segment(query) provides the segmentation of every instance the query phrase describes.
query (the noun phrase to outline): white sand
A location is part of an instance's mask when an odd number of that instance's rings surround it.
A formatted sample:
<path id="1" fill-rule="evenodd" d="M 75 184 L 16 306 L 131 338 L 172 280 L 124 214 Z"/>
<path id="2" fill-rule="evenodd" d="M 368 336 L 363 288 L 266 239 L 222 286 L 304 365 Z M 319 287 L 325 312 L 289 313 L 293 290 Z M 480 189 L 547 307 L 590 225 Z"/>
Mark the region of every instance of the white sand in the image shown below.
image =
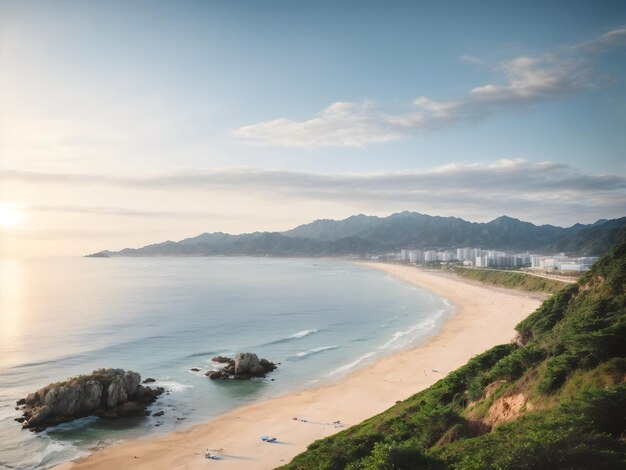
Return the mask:
<path id="1" fill-rule="evenodd" d="M 400 279 L 428 289 L 449 300 L 456 308 L 456 313 L 446 321 L 437 335 L 420 346 L 383 358 L 366 368 L 353 372 L 337 383 L 320 386 L 237 409 L 207 423 L 179 432 L 148 440 L 135 440 L 100 450 L 76 462 L 62 465 L 57 469 L 120 469 L 194 469 L 198 468 L 243 469 L 271 469 L 288 462 L 314 441 L 342 430 L 328 423 L 339 420 L 347 425 L 353 425 L 387 409 L 398 400 L 403 400 L 431 385 L 451 371 L 466 363 L 468 359 L 495 345 L 509 342 L 514 336 L 514 326 L 540 305 L 540 301 L 522 292 L 505 291 L 470 283 L 449 275 L 421 270 L 413 267 L 373 263 L 366 266 L 382 270 Z M 264 434 L 278 437 L 279 443 L 264 443 L 258 438 Z M 208 460 L 203 457 L 207 448 L 221 460 Z M 307 422 L 292 419 L 292 417 L 305 418 Z"/>

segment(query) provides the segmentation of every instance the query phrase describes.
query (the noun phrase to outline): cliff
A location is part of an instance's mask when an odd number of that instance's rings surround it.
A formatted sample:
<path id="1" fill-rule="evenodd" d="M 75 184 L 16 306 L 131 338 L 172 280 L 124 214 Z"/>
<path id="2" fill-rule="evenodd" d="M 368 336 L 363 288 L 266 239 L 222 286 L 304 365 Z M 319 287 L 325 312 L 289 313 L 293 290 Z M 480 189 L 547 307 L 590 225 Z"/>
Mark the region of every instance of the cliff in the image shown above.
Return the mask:
<path id="1" fill-rule="evenodd" d="M 622 240 L 577 283 L 563 288 L 517 326 L 518 336 L 514 343 L 498 346 L 476 357 L 432 386 L 384 412 L 338 434 L 312 444 L 283 469 L 538 469 L 543 468 L 596 469 L 626 468 L 626 240 Z"/>

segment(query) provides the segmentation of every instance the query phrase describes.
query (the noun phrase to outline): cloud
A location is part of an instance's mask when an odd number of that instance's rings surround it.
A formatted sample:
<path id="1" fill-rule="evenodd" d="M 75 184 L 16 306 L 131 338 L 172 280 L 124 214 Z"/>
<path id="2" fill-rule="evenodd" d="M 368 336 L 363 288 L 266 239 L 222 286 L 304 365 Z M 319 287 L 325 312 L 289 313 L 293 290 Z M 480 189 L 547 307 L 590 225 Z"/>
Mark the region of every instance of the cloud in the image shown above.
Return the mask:
<path id="1" fill-rule="evenodd" d="M 481 65 L 485 64 L 485 60 L 479 57 L 467 54 L 465 54 L 459 57 L 461 61 L 476 65 Z"/>
<path id="2" fill-rule="evenodd" d="M 71 214 L 96 215 L 103 215 L 133 217 L 170 218 L 193 218 L 191 217 L 216 218 L 223 219 L 228 217 L 221 214 L 202 212 L 166 211 L 160 211 L 136 209 L 116 207 L 84 206 L 63 205 L 31 205 L 21 208 L 21 210 L 29 212 L 70 213 Z"/>
<path id="3" fill-rule="evenodd" d="M 507 78 L 506 83 L 499 85 L 489 84 L 471 89 L 471 97 L 466 101 L 467 105 L 482 109 L 490 105 L 530 104 L 540 102 L 556 100 L 596 86 L 597 82 L 585 60 L 580 58 L 565 58 L 549 55 L 541 57 L 520 57 L 504 63 L 500 66 Z"/>
<path id="4" fill-rule="evenodd" d="M 622 27 L 611 31 L 597 38 L 569 47 L 572 51 L 580 51 L 588 53 L 595 53 L 610 47 L 622 45 L 626 45 L 626 27 Z"/>
<path id="5" fill-rule="evenodd" d="M 91 238 L 98 239 L 103 238 L 110 239 L 114 238 L 123 240 L 136 234 L 131 231 L 120 231 L 119 229 L 111 230 L 71 228 L 65 229 L 41 229 L 31 230 L 18 228 L 11 233 L 5 234 L 8 236 L 14 235 L 21 240 L 36 240 L 43 241 L 66 240 L 83 240 Z"/>
<path id="6" fill-rule="evenodd" d="M 304 208 L 311 203 L 320 202 L 367 212 L 409 210 L 447 215 L 470 216 L 483 219 L 505 213 L 535 221 L 539 220 L 563 223 L 626 216 L 626 177 L 621 175 L 592 174 L 579 171 L 565 164 L 550 162 L 529 162 L 520 158 L 482 163 L 464 164 L 455 163 L 424 170 L 344 174 L 326 174 L 246 167 L 222 168 L 200 171 L 141 176 L 112 176 L 47 173 L 28 171 L 0 171 L 0 181 L 11 181 L 34 185 L 46 184 L 81 187 L 102 186 L 143 191 L 169 191 L 183 194 L 187 192 L 197 201 L 196 191 L 207 192 L 225 200 L 242 194 L 253 195 L 258 202 L 259 210 L 272 207 L 275 203 L 288 200 Z M 108 213 L 125 211 L 122 209 L 100 208 L 86 208 L 70 206 L 60 209 Z M 125 210 L 129 216 L 133 214 L 133 210 Z M 192 218 L 198 214 L 182 214 Z M 47 210 L 55 207 L 43 207 Z"/>
<path id="7" fill-rule="evenodd" d="M 372 101 L 358 102 L 336 102 L 325 108 L 314 117 L 300 121 L 282 118 L 244 126 L 233 130 L 234 137 L 252 144 L 307 148 L 332 147 L 356 147 L 392 141 L 446 126 L 460 121 L 484 118 L 497 111 L 563 99 L 578 93 L 599 87 L 608 82 L 594 73 L 592 60 L 595 55 L 606 49 L 626 45 L 626 29 L 616 29 L 590 41 L 572 46 L 561 47 L 536 56 L 521 56 L 499 63 L 494 70 L 504 78 L 500 82 L 488 83 L 470 89 L 465 96 L 454 100 L 436 101 L 423 96 L 415 99 L 407 111 L 390 113 L 384 111 Z M 477 64 L 482 63 L 483 59 L 465 54 L 460 60 Z"/>
<path id="8" fill-rule="evenodd" d="M 360 146 L 371 143 L 379 143 L 400 139 L 402 135 L 382 113 L 376 111 L 373 103 L 365 102 L 361 103 L 335 102 L 323 110 L 314 118 L 301 122 L 284 119 L 278 119 L 242 127 L 232 132 L 235 136 L 241 139 L 264 144 L 307 148 L 329 146 Z"/>

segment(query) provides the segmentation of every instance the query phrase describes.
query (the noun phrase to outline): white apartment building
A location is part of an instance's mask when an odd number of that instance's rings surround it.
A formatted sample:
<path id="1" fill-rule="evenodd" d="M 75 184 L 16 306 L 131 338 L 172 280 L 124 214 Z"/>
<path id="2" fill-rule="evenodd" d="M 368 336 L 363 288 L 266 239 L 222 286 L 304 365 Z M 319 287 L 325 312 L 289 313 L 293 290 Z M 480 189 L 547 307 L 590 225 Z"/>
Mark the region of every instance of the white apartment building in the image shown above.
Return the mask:
<path id="1" fill-rule="evenodd" d="M 457 248 L 456 253 L 456 259 L 461 262 L 466 261 L 473 261 L 475 256 L 474 257 L 473 249 L 471 248 L 467 247 L 465 248 Z"/>
<path id="2" fill-rule="evenodd" d="M 450 251 L 444 251 L 442 252 L 437 252 L 437 261 L 448 262 L 452 261 L 456 258 L 454 252 Z"/>
<path id="3" fill-rule="evenodd" d="M 545 255 L 547 256 L 535 255 L 531 256 L 531 269 L 553 270 L 557 270 L 575 272 L 583 272 L 588 270 L 599 258 L 597 257 L 589 257 L 569 258 L 562 253 L 557 255 Z"/>
<path id="4" fill-rule="evenodd" d="M 424 262 L 424 252 L 417 250 L 413 250 L 409 252 L 409 260 L 410 262 L 415 264 L 419 263 Z"/>
<path id="5" fill-rule="evenodd" d="M 448 251 L 422 250 L 411 250 L 403 249 L 397 254 L 397 258 L 402 261 L 408 261 L 413 264 L 439 262 L 459 261 L 468 266 L 474 265 L 478 267 L 491 268 L 513 268 L 529 266 L 533 269 L 557 270 L 581 272 L 586 271 L 599 257 L 589 257 L 569 258 L 563 253 L 552 255 L 538 255 L 526 253 L 520 253 L 512 254 L 495 250 L 485 250 L 466 247 Z"/>

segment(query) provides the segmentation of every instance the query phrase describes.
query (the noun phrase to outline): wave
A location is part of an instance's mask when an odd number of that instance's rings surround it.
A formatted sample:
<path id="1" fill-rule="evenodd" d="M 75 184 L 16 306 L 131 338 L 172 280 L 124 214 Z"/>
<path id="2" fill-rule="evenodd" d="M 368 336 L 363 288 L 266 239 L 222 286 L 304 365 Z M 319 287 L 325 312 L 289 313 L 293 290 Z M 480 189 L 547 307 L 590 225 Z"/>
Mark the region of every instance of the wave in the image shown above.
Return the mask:
<path id="1" fill-rule="evenodd" d="M 40 435 L 43 436 L 53 437 L 57 435 L 60 435 L 65 432 L 78 430 L 84 428 L 88 428 L 100 419 L 95 416 L 88 416 L 82 418 L 76 419 L 72 421 L 62 423 L 57 425 L 53 427 L 50 427 L 41 432 Z"/>
<path id="2" fill-rule="evenodd" d="M 417 331 L 425 329 L 434 326 L 444 312 L 444 310 L 438 310 L 436 316 L 431 317 L 416 324 L 403 331 L 395 332 L 389 340 L 378 348 L 378 350 L 384 350 L 400 339 Z"/>
<path id="3" fill-rule="evenodd" d="M 167 391 L 176 392 L 184 391 L 190 388 L 194 388 L 194 385 L 188 384 L 184 384 L 174 381 L 162 380 L 158 380 L 152 385 L 164 387 Z"/>
<path id="4" fill-rule="evenodd" d="M 303 352 L 299 352 L 295 355 L 299 357 L 304 357 L 317 353 L 324 351 L 329 350 L 335 349 L 339 347 L 338 345 L 334 345 L 332 346 L 325 346 L 314 348 L 310 350 Z"/>
<path id="5" fill-rule="evenodd" d="M 376 351 L 372 351 L 362 355 L 354 361 L 348 364 L 339 367 L 335 369 L 329 373 L 329 377 L 341 373 L 345 372 L 355 367 L 362 362 L 376 354 Z"/>
<path id="6" fill-rule="evenodd" d="M 19 369 L 36 367 L 42 365 L 46 365 L 56 363 L 66 358 L 73 357 L 71 356 L 63 356 L 65 357 L 39 361 L 34 362 L 18 364 L 17 364 L 7 368 L 10 369 Z"/>
<path id="7" fill-rule="evenodd" d="M 51 465 L 56 465 L 64 461 L 70 455 L 74 458 L 88 455 L 90 452 L 80 451 L 74 444 L 55 441 L 53 441 L 49 444 L 48 444 L 41 454 L 39 465 L 41 467 L 48 467 Z"/>
<path id="8" fill-rule="evenodd" d="M 310 330 L 305 330 L 295 333 L 292 335 L 286 338 L 287 339 L 297 339 L 305 337 L 311 334 L 313 334 L 319 331 L 319 329 L 308 329 Z"/>
<path id="9" fill-rule="evenodd" d="M 56 441 L 49 443 L 45 448 L 42 453 L 42 457 L 46 457 L 54 453 L 61 452 L 70 449 L 72 450 L 76 448 L 73 444 L 63 443 Z"/>
<path id="10" fill-rule="evenodd" d="M 347 371 L 357 366 L 364 361 L 370 358 L 380 352 L 388 348 L 400 339 L 414 333 L 419 330 L 429 329 L 435 326 L 439 320 L 446 311 L 442 309 L 437 311 L 436 314 L 414 325 L 403 331 L 395 332 L 389 340 L 374 351 L 370 351 L 362 355 L 352 362 L 339 367 L 330 372 L 328 376 L 333 376 Z"/>
<path id="11" fill-rule="evenodd" d="M 187 358 L 193 358 L 197 357 L 210 356 L 212 357 L 216 355 L 218 353 L 214 351 L 207 351 L 205 352 L 201 352 L 189 354 L 190 355 L 184 356 Z"/>
<path id="12" fill-rule="evenodd" d="M 266 345 L 271 345 L 278 344 L 296 339 L 300 339 L 320 331 L 320 330 L 316 328 L 314 329 L 309 329 L 300 331 L 295 333 L 291 335 L 265 344 Z"/>

